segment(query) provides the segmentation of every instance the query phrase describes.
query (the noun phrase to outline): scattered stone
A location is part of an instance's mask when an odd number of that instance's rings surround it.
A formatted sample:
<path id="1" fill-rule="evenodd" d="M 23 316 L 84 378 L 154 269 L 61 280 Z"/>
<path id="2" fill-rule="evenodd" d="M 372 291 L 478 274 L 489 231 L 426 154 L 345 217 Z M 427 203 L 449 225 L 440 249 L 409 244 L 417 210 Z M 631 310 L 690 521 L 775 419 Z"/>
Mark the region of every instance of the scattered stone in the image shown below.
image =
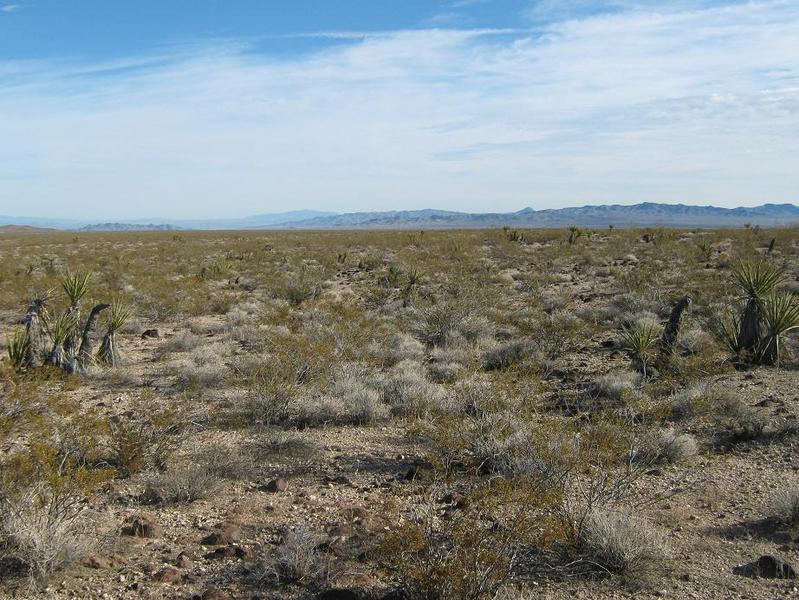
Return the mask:
<path id="1" fill-rule="evenodd" d="M 229 545 L 241 541 L 241 533 L 239 525 L 236 523 L 227 522 L 219 526 L 218 530 L 213 532 L 205 537 L 201 541 L 201 545 L 214 546 Z"/>
<path id="2" fill-rule="evenodd" d="M 182 573 L 176 568 L 168 566 L 158 571 L 151 577 L 153 580 L 161 583 L 174 584 L 178 583 L 182 581 Z"/>
<path id="3" fill-rule="evenodd" d="M 158 338 L 160 337 L 160 333 L 158 329 L 146 329 L 141 335 L 141 339 L 154 338 Z"/>
<path id="4" fill-rule="evenodd" d="M 84 559 L 81 564 L 87 568 L 98 569 L 106 569 L 113 568 L 125 565 L 128 561 L 124 556 L 117 554 L 112 554 L 108 556 L 93 555 Z"/>
<path id="5" fill-rule="evenodd" d="M 232 600 L 230 596 L 226 593 L 216 588 L 209 588 L 203 592 L 201 596 L 200 595 L 201 600 Z"/>
<path id="6" fill-rule="evenodd" d="M 122 535 L 144 538 L 157 538 L 163 536 L 163 529 L 158 525 L 153 517 L 149 515 L 139 515 L 128 520 L 126 525 L 121 528 Z"/>
<path id="7" fill-rule="evenodd" d="M 796 573 L 793 567 L 787 563 L 771 555 L 763 555 L 756 561 L 733 568 L 733 572 L 738 575 L 754 578 L 791 579 L 796 579 Z"/>
<path id="8" fill-rule="evenodd" d="M 203 556 L 205 559 L 212 560 L 230 558 L 246 559 L 250 556 L 250 552 L 246 548 L 236 545 L 229 545 L 227 546 L 219 547 Z"/>
<path id="9" fill-rule="evenodd" d="M 340 588 L 326 590 L 317 596 L 317 600 L 361 600 L 362 596 L 358 592 L 348 589 Z"/>
<path id="10" fill-rule="evenodd" d="M 175 560 L 175 565 L 180 568 L 187 569 L 191 569 L 193 566 L 193 562 L 191 558 L 184 552 L 180 552 Z"/>
<path id="11" fill-rule="evenodd" d="M 335 476 L 326 476 L 324 479 L 325 483 L 329 483 L 343 485 L 352 485 L 352 482 L 350 478 L 344 475 L 339 475 Z"/>
<path id="12" fill-rule="evenodd" d="M 273 480 L 269 482 L 264 486 L 264 490 L 270 493 L 281 493 L 286 491 L 288 487 L 288 483 L 284 478 L 279 478 Z"/>

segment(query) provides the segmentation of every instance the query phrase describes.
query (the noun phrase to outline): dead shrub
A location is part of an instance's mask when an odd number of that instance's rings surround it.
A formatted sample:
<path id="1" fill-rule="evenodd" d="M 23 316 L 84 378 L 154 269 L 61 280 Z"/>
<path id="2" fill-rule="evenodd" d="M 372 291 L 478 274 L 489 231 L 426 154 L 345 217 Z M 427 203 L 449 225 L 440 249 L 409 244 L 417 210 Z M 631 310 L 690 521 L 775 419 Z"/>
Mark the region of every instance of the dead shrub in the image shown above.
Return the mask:
<path id="1" fill-rule="evenodd" d="M 20 493 L 0 500 L 0 557 L 22 565 L 32 579 L 43 580 L 52 573 L 74 564 L 89 553 L 98 541 L 94 536 L 86 498 L 67 489 L 60 489 L 42 481 L 32 485 Z"/>
<path id="2" fill-rule="evenodd" d="M 220 484 L 220 479 L 208 466 L 200 464 L 187 464 L 178 466 L 171 466 L 166 471 L 150 474 L 145 481 L 145 491 L 142 497 L 145 502 L 161 504 L 177 504 L 190 503 L 207 497 L 213 494 Z"/>

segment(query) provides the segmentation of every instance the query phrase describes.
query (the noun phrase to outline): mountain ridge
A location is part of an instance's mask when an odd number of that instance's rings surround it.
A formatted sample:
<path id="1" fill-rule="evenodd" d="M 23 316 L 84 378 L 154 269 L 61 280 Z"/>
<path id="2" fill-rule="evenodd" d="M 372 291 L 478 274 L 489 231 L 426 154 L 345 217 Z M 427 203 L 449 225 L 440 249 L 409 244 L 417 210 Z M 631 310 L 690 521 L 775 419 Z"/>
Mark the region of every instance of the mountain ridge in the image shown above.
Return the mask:
<path id="1" fill-rule="evenodd" d="M 614 204 L 577 206 L 565 208 L 536 210 L 529 206 L 514 212 L 501 213 L 497 212 L 475 213 L 433 209 L 353 212 L 340 213 L 306 210 L 261 214 L 229 219 L 136 219 L 124 221 L 102 222 L 0 216 L 0 225 L 46 227 L 67 230 L 102 231 L 188 230 L 375 229 L 475 229 L 505 227 L 527 228 L 594 227 L 692 227 L 709 228 L 740 227 L 748 223 L 765 227 L 799 224 L 799 207 L 790 203 L 769 203 L 752 207 L 721 208 L 710 205 L 695 205 L 643 202 L 631 205 Z"/>

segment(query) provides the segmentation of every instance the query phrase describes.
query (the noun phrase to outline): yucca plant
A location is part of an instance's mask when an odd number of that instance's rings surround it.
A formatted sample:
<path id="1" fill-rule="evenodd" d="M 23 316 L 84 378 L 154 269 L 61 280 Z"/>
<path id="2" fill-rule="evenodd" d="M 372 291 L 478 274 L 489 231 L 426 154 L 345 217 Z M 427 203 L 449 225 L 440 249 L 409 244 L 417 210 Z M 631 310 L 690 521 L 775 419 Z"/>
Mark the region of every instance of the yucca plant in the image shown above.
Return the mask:
<path id="1" fill-rule="evenodd" d="M 746 304 L 740 320 L 740 329 L 737 341 L 737 352 L 742 353 L 755 351 L 761 339 L 761 305 L 765 297 L 771 293 L 784 278 L 783 271 L 778 267 L 764 260 L 741 262 L 733 270 L 733 275 L 736 283 Z"/>
<path id="2" fill-rule="evenodd" d="M 45 361 L 45 364 L 61 368 L 66 368 L 67 364 L 67 357 L 64 346 L 68 338 L 76 328 L 74 316 L 71 312 L 66 311 L 53 321 L 49 329 L 49 333 L 52 344 L 51 349 Z"/>
<path id="3" fill-rule="evenodd" d="M 415 268 L 410 268 L 406 274 L 408 286 L 412 286 L 416 285 L 421 281 L 422 274 L 419 270 Z"/>
<path id="4" fill-rule="evenodd" d="M 92 274 L 89 271 L 72 273 L 68 271 L 60 280 L 61 285 L 68 299 L 70 308 L 77 307 L 82 299 L 88 291 L 90 278 Z"/>
<path id="5" fill-rule="evenodd" d="M 29 360 L 31 341 L 27 331 L 21 330 L 14 333 L 12 337 L 7 340 L 7 351 L 10 363 L 13 369 L 18 372 L 22 371 L 30 365 Z"/>
<path id="6" fill-rule="evenodd" d="M 728 308 L 724 313 L 715 323 L 713 331 L 718 341 L 728 350 L 739 358 L 739 347 L 738 343 L 741 329 L 741 323 L 740 318 L 730 310 Z"/>
<path id="7" fill-rule="evenodd" d="M 658 324 L 652 321 L 644 321 L 623 327 L 620 339 L 621 347 L 627 350 L 633 360 L 641 369 L 645 379 L 647 376 L 647 368 L 654 355 L 654 348 L 660 337 L 660 333 Z"/>
<path id="8" fill-rule="evenodd" d="M 132 313 L 129 307 L 123 303 L 120 299 L 115 299 L 111 304 L 111 310 L 109 320 L 107 324 L 106 333 L 102 341 L 98 356 L 98 358 L 101 362 L 111 366 L 116 366 L 119 362 L 120 358 L 118 348 L 116 342 L 116 334 L 124 326 L 131 316 Z"/>
<path id="9" fill-rule="evenodd" d="M 784 337 L 788 332 L 799 328 L 799 303 L 793 294 L 784 292 L 770 295 L 764 298 L 761 303 L 762 318 L 765 331 L 758 350 L 760 362 L 772 365 L 779 366 L 785 352 Z"/>
<path id="10" fill-rule="evenodd" d="M 87 293 L 89 288 L 89 283 L 91 276 L 91 272 L 85 271 L 72 273 L 68 271 L 60 280 L 61 285 L 69 303 L 67 312 L 71 313 L 74 324 L 74 328 L 69 333 L 64 343 L 64 349 L 66 357 L 70 360 L 73 360 L 77 351 L 80 334 L 79 330 L 80 316 L 80 302 Z"/>

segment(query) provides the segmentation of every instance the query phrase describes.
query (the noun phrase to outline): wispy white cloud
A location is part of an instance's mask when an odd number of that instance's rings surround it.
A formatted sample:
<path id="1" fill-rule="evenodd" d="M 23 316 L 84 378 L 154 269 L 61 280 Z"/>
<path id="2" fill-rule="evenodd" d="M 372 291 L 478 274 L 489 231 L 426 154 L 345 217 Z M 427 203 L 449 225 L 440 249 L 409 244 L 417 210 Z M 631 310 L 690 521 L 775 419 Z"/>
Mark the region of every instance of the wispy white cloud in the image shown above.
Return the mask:
<path id="1" fill-rule="evenodd" d="M 727 205 L 797 200 L 799 139 L 799 4 L 775 1 L 669 10 L 627 10 L 554 22 L 536 31 L 452 30 L 401 31 L 376 35 L 343 32 L 339 42 L 307 55 L 259 54 L 241 42 L 167 49 L 160 55 L 99 64 L 67 62 L 0 62 L 0 212 L 88 215 L 95 206 L 114 204 L 113 212 L 102 217 L 241 214 L 301 206 L 344 210 L 433 206 L 469 210 L 511 210 L 528 204 L 538 207 L 612 201 L 691 201 Z"/>
<path id="2" fill-rule="evenodd" d="M 16 12 L 22 9 L 22 6 L 19 4 L 6 4 L 4 5 L 0 5 L 0 12 L 7 13 L 11 13 Z"/>

